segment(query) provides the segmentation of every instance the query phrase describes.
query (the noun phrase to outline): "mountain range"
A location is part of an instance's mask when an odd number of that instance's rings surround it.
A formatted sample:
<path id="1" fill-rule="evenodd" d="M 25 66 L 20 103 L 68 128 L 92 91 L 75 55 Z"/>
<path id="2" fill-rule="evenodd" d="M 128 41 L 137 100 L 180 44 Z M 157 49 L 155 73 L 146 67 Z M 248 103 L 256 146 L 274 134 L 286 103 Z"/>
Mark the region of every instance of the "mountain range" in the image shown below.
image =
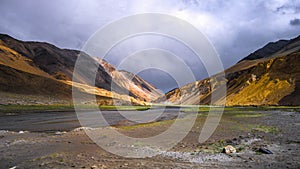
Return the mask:
<path id="1" fill-rule="evenodd" d="M 112 65 L 103 60 L 86 54 L 77 50 L 61 49 L 48 43 L 40 42 L 26 42 L 15 39 L 6 34 L 0 34 L 0 90 L 1 94 L 0 102 L 3 104 L 13 103 L 22 104 L 30 104 L 39 103 L 43 104 L 68 103 L 72 103 L 72 85 L 77 89 L 84 94 L 96 94 L 98 104 L 112 104 L 112 97 L 115 102 L 121 101 L 117 104 L 127 104 L 131 103 L 138 104 L 144 104 L 159 97 L 163 94 L 157 90 L 150 84 L 139 77 L 126 71 L 119 71 Z M 73 70 L 79 54 L 86 59 L 89 64 L 98 64 L 98 69 L 95 80 L 95 85 L 92 85 L 90 81 L 84 77 L 78 77 L 76 81 L 72 82 Z M 82 100 L 87 103 L 90 102 L 83 97 Z M 113 86 L 113 92 L 111 86 Z M 96 90 L 96 92 L 91 91 Z"/>
<path id="2" fill-rule="evenodd" d="M 174 104 L 210 104 L 219 105 L 224 104 L 228 106 L 243 105 L 300 105 L 300 46 L 300 36 L 290 40 L 280 40 L 276 42 L 271 42 L 241 60 L 236 64 L 225 70 L 225 79 L 217 81 L 219 74 L 213 76 L 202 80 L 191 83 L 166 93 L 166 97 L 168 101 Z M 221 87 L 220 83 L 226 83 L 227 90 L 225 103 L 224 96 L 218 96 Z M 211 97 L 213 93 L 218 97 L 212 101 Z"/>
<path id="3" fill-rule="evenodd" d="M 124 70 L 117 70 L 113 65 L 102 59 L 90 56 L 87 54 L 77 50 L 61 49 L 51 44 L 43 42 L 27 42 L 18 40 L 8 35 L 0 34 L 0 104 L 59 104 L 72 103 L 72 87 L 82 93 L 82 103 L 87 104 L 93 100 L 87 100 L 88 96 L 95 94 L 97 99 L 97 103 L 102 105 L 123 104 L 147 104 L 152 102 L 159 103 L 166 102 L 174 104 L 212 104 L 217 105 L 224 104 L 229 106 L 236 105 L 300 105 L 299 98 L 300 98 L 299 91 L 300 83 L 299 79 L 300 71 L 300 36 L 290 40 L 281 40 L 269 43 L 260 49 L 250 54 L 231 67 L 225 70 L 225 78 L 218 81 L 220 74 L 182 86 L 163 94 L 152 85 L 138 76 Z M 99 65 L 94 83 L 83 76 L 75 77 L 76 81 L 72 81 L 74 68 L 77 59 L 79 55 L 86 58 L 88 64 L 95 64 Z M 226 98 L 226 103 L 223 95 L 217 95 L 224 83 L 227 89 Z M 211 100 L 211 95 L 216 95 L 217 99 Z"/>

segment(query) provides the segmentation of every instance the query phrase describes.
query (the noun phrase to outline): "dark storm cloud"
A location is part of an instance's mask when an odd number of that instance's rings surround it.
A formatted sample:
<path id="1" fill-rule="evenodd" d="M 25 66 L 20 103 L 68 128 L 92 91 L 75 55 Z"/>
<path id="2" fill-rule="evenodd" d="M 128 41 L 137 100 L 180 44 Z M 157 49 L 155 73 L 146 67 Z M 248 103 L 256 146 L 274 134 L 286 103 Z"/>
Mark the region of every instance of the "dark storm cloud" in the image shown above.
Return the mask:
<path id="1" fill-rule="evenodd" d="M 295 14 L 300 13 L 300 7 L 295 5 L 299 5 L 299 2 L 298 4 L 294 2 L 294 3 L 286 5 L 283 5 L 277 8 L 276 11 L 276 12 L 280 12 L 282 14 L 286 14 L 291 13 Z"/>
<path id="2" fill-rule="evenodd" d="M 260 0 L 238 1 L 234 0 L 222 1 L 180 0 L 171 0 L 167 1 L 155 0 L 150 1 L 148 0 L 80 0 L 28 0 L 24 1 L 16 0 L 4 0 L 0 2 L 0 33 L 6 33 L 16 38 L 24 40 L 45 41 L 56 45 L 62 48 L 67 48 L 80 49 L 93 33 L 105 25 L 119 18 L 130 15 L 139 13 L 152 12 L 169 14 L 185 20 L 191 23 L 207 36 L 219 54 L 225 68 L 232 65 L 250 53 L 269 42 L 281 39 L 290 39 L 300 34 L 299 26 L 300 1 L 294 0 L 276 0 L 270 1 Z M 191 68 L 195 74 L 197 79 L 201 79 L 207 76 L 204 66 L 191 54 L 175 43 L 160 39 L 152 42 L 148 39 L 148 43 L 140 41 L 135 42 L 114 51 L 109 61 L 116 65 L 128 54 L 136 49 L 154 47 L 168 49 L 180 56 Z M 174 82 L 156 82 L 161 77 L 154 77 L 153 72 L 148 74 L 144 72 L 143 77 L 158 87 L 165 90 L 175 86 Z M 170 63 L 164 63 L 168 66 L 175 66 Z"/>
<path id="3" fill-rule="evenodd" d="M 290 20 L 290 25 L 295 26 L 299 26 L 300 24 L 300 19 L 296 18 L 292 20 Z"/>
<path id="4" fill-rule="evenodd" d="M 22 1 L 14 0 L 8 1 L 0 1 L 0 13 L 1 17 L 0 24 L 0 32 L 9 34 L 20 39 L 27 40 L 46 41 L 65 48 L 75 48 L 80 49 L 86 40 L 100 27 L 115 17 L 121 15 L 117 12 L 113 15 L 110 14 L 111 7 L 100 2 L 94 1 L 73 0 L 63 1 L 56 0 L 52 1 L 40 0 L 41 1 L 31 0 Z M 107 12 L 106 16 L 101 18 L 103 12 Z"/>
<path id="5" fill-rule="evenodd" d="M 80 30 L 80 25 L 73 23 L 73 17 L 69 17 L 73 15 L 71 8 L 75 8 L 75 6 L 64 4 L 62 0 L 58 4 L 52 3 L 48 3 L 45 1 L 27 1 L 24 3 L 17 1 L 11 0 L 13 1 L 1 1 L 0 9 L 1 17 L 1 23 L 0 32 L 7 33 L 20 39 L 27 40 L 47 41 L 53 43 L 62 47 L 70 47 L 75 48 L 79 46 L 83 40 L 85 40 L 84 32 L 80 34 L 75 33 Z M 68 15 L 63 14 L 67 13 Z"/>

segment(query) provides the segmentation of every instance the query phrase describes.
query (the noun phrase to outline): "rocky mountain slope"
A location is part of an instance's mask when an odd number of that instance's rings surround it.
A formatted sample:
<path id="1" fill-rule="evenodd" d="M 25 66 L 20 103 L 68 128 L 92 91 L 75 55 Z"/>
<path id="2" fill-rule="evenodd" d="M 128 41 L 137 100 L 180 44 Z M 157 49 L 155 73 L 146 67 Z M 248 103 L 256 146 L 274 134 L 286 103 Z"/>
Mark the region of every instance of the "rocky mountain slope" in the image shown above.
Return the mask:
<path id="1" fill-rule="evenodd" d="M 54 102 L 71 102 L 72 85 L 85 94 L 92 94 L 89 89 L 91 88 L 95 89 L 100 102 L 104 104 L 111 104 L 111 101 L 107 102 L 108 99 L 115 98 L 126 101 L 132 101 L 136 103 L 144 103 L 144 100 L 148 102 L 157 98 L 162 95 L 150 84 L 139 77 L 134 75 L 128 76 L 129 73 L 125 73 L 117 70 L 110 64 L 103 60 L 91 57 L 86 54 L 80 56 L 85 57 L 88 64 L 99 64 L 95 82 L 95 86 L 94 88 L 91 81 L 83 76 L 76 77 L 76 83 L 71 83 L 75 64 L 80 51 L 74 50 L 62 49 L 50 44 L 42 42 L 26 42 L 15 39 L 8 35 L 0 34 L 0 88 L 1 96 L 0 101 L 2 102 L 12 97 L 18 98 L 17 95 L 24 97 L 31 95 L 38 97 L 34 99 L 40 99 L 46 96 L 48 98 L 53 98 Z M 88 69 L 85 71 L 92 71 Z"/>
<path id="2" fill-rule="evenodd" d="M 166 96 L 167 100 L 176 104 L 210 104 L 212 92 L 215 94 L 219 97 L 211 104 L 240 105 L 300 105 L 300 54 L 300 36 L 299 36 L 291 40 L 282 40 L 268 44 L 262 48 L 249 55 L 233 66 L 225 70 L 225 79 L 219 80 L 218 81 L 219 75 L 216 75 L 209 78 L 188 84 L 180 88 L 175 89 L 167 93 Z M 219 96 L 218 93 L 223 83 L 227 84 L 226 104 L 223 96 Z"/>

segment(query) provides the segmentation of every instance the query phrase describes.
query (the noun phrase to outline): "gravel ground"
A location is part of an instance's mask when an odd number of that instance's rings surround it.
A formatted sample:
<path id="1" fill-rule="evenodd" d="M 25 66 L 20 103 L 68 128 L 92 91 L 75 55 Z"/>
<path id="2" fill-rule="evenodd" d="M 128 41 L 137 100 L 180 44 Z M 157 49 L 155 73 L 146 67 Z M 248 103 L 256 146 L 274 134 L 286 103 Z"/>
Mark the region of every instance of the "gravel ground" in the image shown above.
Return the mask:
<path id="1" fill-rule="evenodd" d="M 206 142 L 201 144 L 197 142 L 201 125 L 206 116 L 199 116 L 195 125 L 188 135 L 183 140 L 170 150 L 164 151 L 156 149 L 152 151 L 159 151 L 160 155 L 147 158 L 125 158 L 106 152 L 94 143 L 85 133 L 81 128 L 66 132 L 51 132 L 53 133 L 18 131 L 13 132 L 5 130 L 0 130 L 0 168 L 71 168 L 174 168 L 279 168 L 300 168 L 300 135 L 299 131 L 300 121 L 300 113 L 291 111 L 263 111 L 255 112 L 258 116 L 248 117 L 240 117 L 233 115 L 223 115 L 221 122 L 219 126 L 211 138 Z M 168 125 L 158 125 L 142 126 L 137 128 L 123 129 L 119 129 L 122 133 L 131 134 L 142 137 L 152 132 L 162 132 Z M 237 149 L 237 153 L 229 154 L 222 153 L 222 147 L 226 145 L 232 145 Z M 264 154 L 259 151 L 260 147 L 271 151 L 274 154 Z M 145 147 L 145 152 L 152 148 Z"/>

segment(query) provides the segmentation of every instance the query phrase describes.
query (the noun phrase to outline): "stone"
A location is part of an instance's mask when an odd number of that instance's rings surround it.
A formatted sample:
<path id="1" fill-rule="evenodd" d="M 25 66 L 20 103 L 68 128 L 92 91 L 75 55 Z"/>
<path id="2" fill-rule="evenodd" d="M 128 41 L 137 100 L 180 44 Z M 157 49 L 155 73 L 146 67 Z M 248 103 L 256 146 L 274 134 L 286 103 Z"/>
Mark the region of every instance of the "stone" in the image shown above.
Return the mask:
<path id="1" fill-rule="evenodd" d="M 265 148 L 259 148 L 258 152 L 265 154 L 272 154 L 274 153 L 269 150 Z"/>
<path id="2" fill-rule="evenodd" d="M 228 139 L 226 141 L 227 144 L 232 144 L 234 142 L 232 140 Z"/>
<path id="3" fill-rule="evenodd" d="M 97 165 L 93 165 L 92 167 L 91 165 L 91 169 L 98 169 Z"/>
<path id="4" fill-rule="evenodd" d="M 230 145 L 228 145 L 223 148 L 223 153 L 229 154 L 234 153 L 236 153 L 236 149 L 232 146 Z"/>

